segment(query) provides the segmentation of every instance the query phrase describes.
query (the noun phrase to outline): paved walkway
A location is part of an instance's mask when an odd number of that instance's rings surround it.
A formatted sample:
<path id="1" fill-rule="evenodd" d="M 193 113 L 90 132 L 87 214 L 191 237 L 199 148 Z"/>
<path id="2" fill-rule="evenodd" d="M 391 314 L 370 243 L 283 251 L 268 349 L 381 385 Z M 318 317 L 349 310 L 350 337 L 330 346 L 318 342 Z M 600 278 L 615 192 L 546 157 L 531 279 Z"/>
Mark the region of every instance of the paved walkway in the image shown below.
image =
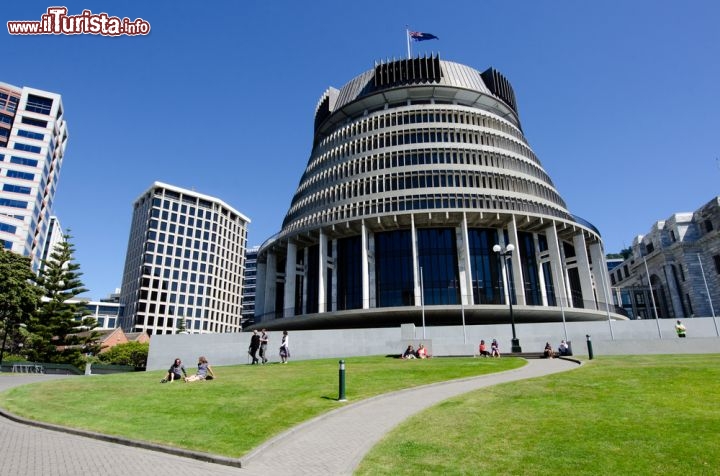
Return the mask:
<path id="1" fill-rule="evenodd" d="M 180 456 L 164 452 L 112 443 L 26 425 L 3 418 L 0 424 L 0 474 L 37 476 L 54 475 L 127 475 L 178 476 L 207 474 L 253 476 L 268 475 L 350 475 L 367 452 L 389 431 L 410 416 L 446 399 L 471 391 L 496 384 L 561 372 L 577 367 L 576 363 L 558 359 L 532 359 L 524 367 L 506 372 L 424 386 L 420 389 L 410 389 L 383 395 L 345 406 L 300 425 L 263 444 L 241 460 L 242 469 Z M 10 387 L 53 376 L 0 376 L 0 391 Z M 209 462 L 213 460 L 213 455 L 206 455 Z M 225 457 L 216 460 L 228 462 Z"/>

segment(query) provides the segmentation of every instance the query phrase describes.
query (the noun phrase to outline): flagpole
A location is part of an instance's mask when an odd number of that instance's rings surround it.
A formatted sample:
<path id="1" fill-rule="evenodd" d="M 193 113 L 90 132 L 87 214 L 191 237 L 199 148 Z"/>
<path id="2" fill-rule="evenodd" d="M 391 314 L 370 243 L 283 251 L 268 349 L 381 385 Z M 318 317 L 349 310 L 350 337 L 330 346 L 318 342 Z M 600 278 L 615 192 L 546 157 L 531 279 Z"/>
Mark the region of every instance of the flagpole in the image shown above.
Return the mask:
<path id="1" fill-rule="evenodd" d="M 411 48 L 410 43 L 409 28 L 406 27 L 406 33 L 407 49 L 408 59 L 411 59 Z"/>

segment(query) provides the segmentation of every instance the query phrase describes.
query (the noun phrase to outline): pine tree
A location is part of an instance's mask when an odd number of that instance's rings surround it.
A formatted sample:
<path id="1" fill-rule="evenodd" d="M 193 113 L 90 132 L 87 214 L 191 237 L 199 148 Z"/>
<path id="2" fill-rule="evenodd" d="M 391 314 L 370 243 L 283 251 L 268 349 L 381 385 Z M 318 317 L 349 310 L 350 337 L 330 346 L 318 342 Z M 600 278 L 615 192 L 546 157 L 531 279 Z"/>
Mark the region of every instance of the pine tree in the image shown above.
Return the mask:
<path id="1" fill-rule="evenodd" d="M 98 323 L 89 314 L 83 302 L 73 299 L 86 291 L 81 280 L 80 265 L 74 262 L 74 248 L 70 241 L 71 236 L 66 234 L 63 241 L 57 245 L 48 259 L 43 261 L 43 267 L 37 281 L 43 295 L 42 301 L 28 328 L 33 335 L 30 355 L 34 361 L 63 363 L 72 364 L 81 368 L 84 364 L 83 353 L 95 354 L 99 352 L 98 332 L 94 331 Z"/>
<path id="2" fill-rule="evenodd" d="M 18 348 L 19 330 L 21 325 L 26 325 L 30 320 L 38 304 L 39 298 L 38 288 L 34 284 L 35 276 L 31 269 L 30 258 L 5 250 L 0 250 L 0 330 L 2 337 L 0 344 L 0 362 L 2 361 L 6 346 L 11 353 Z"/>

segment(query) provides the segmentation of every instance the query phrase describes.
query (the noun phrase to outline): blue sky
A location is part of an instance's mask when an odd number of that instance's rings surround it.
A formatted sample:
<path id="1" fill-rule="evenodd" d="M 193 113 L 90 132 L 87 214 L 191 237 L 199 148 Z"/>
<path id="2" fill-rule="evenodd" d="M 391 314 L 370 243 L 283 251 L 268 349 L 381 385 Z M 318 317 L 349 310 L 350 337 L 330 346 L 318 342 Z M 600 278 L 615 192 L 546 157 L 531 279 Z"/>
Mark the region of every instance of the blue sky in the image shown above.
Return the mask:
<path id="1" fill-rule="evenodd" d="M 441 39 L 413 44 L 414 53 L 440 53 L 441 58 L 466 64 L 482 71 L 491 65 L 504 74 L 514 86 L 525 135 L 571 212 L 593 223 L 601 232 L 607 252 L 617 252 L 675 212 L 693 211 L 720 193 L 720 87 L 720 2 L 709 0 L 667 1 L 476 0 L 468 1 L 230 1 L 196 2 L 156 0 L 149 2 L 87 0 L 47 3 L 34 1 L 4 2 L 0 15 L 3 58 L 0 81 L 57 92 L 63 96 L 70 137 L 54 209 L 64 228 L 70 228 L 89 297 L 101 298 L 121 285 L 133 201 L 156 180 L 218 197 L 250 218 L 249 244 L 259 244 L 278 231 L 311 150 L 314 107 L 327 86 L 339 87 L 381 59 L 406 57 L 405 27 L 434 34 Z M 114 16 L 145 19 L 153 28 L 148 36 L 127 37 L 77 36 L 9 36 L 4 25 L 8 20 L 39 20 L 48 6 L 63 5 L 74 15 L 85 9 Z"/>

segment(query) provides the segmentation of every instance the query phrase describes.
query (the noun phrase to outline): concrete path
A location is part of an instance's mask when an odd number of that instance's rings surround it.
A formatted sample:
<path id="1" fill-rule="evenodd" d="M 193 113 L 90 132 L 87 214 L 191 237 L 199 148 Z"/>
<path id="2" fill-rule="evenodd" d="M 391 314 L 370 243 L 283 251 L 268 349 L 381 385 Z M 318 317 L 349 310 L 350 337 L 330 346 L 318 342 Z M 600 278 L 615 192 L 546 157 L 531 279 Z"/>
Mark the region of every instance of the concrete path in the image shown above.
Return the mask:
<path id="1" fill-rule="evenodd" d="M 158 447 L 156 451 L 25 425 L 4 418 L 0 419 L 0 474 L 36 476 L 55 475 L 150 475 L 154 476 L 217 475 L 265 476 L 320 475 L 350 475 L 367 452 L 389 431 L 410 416 L 446 399 L 471 391 L 496 384 L 551 374 L 576 368 L 579 364 L 559 359 L 547 360 L 532 359 L 524 367 L 507 372 L 435 384 L 383 395 L 348 405 L 300 425 L 270 440 L 253 451 L 240 461 L 243 469 L 205 461 L 230 462 L 227 458 L 201 455 L 206 461 L 166 453 L 167 448 Z M 83 378 L 55 376 L 13 376 L 1 375 L 0 380 L 0 391 L 13 386 L 49 378 Z"/>

